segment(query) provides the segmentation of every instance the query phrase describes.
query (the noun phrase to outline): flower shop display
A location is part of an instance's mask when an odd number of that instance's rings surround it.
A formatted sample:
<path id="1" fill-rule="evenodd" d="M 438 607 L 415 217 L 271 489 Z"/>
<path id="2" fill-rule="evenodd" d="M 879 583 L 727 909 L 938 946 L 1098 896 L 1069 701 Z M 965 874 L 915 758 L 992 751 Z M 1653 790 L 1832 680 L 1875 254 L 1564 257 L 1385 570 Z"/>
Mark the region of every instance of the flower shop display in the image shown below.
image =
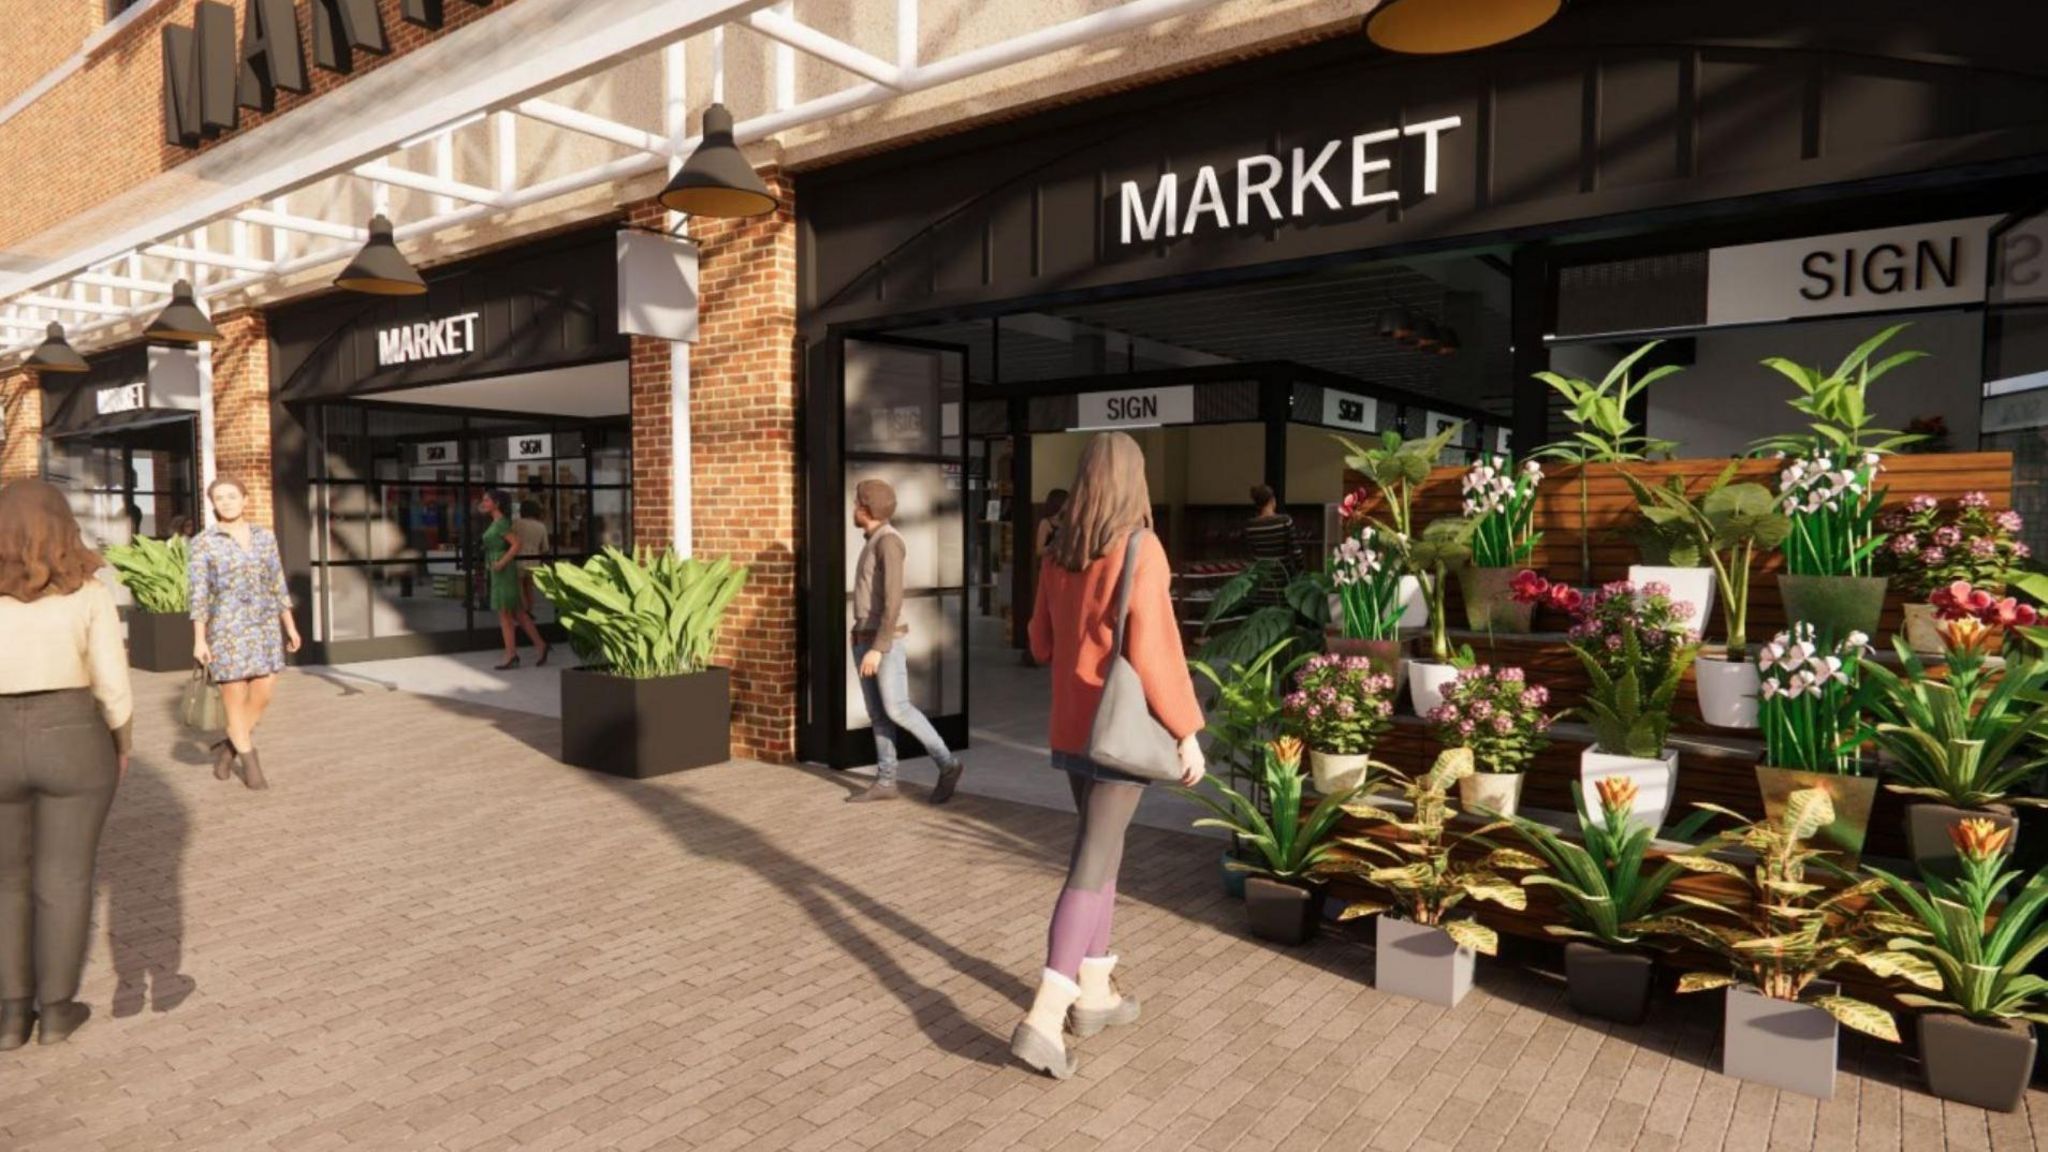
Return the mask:
<path id="1" fill-rule="evenodd" d="M 1632 818 L 1653 833 L 1662 826 L 1676 792 L 1679 752 L 1666 746 L 1677 690 L 1697 654 L 1698 636 L 1684 625 L 1691 606 L 1673 599 L 1669 588 L 1659 583 L 1641 587 L 1619 580 L 1580 600 L 1568 642 L 1591 680 L 1587 697 L 1579 713 L 1594 731 L 1594 743 L 1581 753 L 1580 780 L 1588 788 L 1617 775 L 1631 780 L 1636 798 Z"/>
<path id="2" fill-rule="evenodd" d="M 1651 340 L 1617 362 L 1599 384 L 1549 371 L 1535 373 L 1535 377 L 1559 393 L 1567 403 L 1563 415 L 1573 426 L 1572 438 L 1539 448 L 1533 458 L 1560 460 L 1577 466 L 1576 484 L 1579 501 L 1580 557 L 1579 584 L 1590 585 L 1593 581 L 1591 557 L 1591 525 L 1588 465 L 1639 462 L 1658 456 L 1668 457 L 1677 447 L 1677 442 L 1640 435 L 1627 413 L 1632 402 L 1653 383 L 1681 371 L 1678 365 L 1659 365 L 1631 381 L 1634 366 L 1663 342 Z"/>
<path id="3" fill-rule="evenodd" d="M 2021 1105 L 2036 1061 L 2035 1023 L 2048 1023 L 2042 1002 L 2048 983 L 2029 971 L 2032 959 L 2047 951 L 2048 872 L 2035 873 L 2017 892 L 2007 892 L 2022 876 L 2008 867 L 2013 832 L 1982 818 L 1963 818 L 1947 826 L 1960 866 L 1959 878 L 1925 877 L 1926 893 L 1900 877 L 1872 868 L 1889 891 L 1884 895 L 1916 923 L 1889 942 L 1892 954 L 1881 956 L 1875 970 L 1905 978 L 1930 995 L 1902 993 L 1901 1002 L 1927 1011 L 1918 1020 L 1920 1063 L 1930 1091 L 1940 1098 L 2007 1113 Z"/>
<path id="4" fill-rule="evenodd" d="M 1522 876 L 1522 885 L 1548 887 L 1558 895 L 1568 923 L 1544 925 L 1546 933 L 1567 939 L 1565 960 L 1568 1000 L 1575 1011 L 1618 1022 L 1638 1025 L 1648 1015 L 1655 963 L 1642 949 L 1643 938 L 1637 924 L 1654 910 L 1671 882 L 1686 872 L 1668 859 L 1645 871 L 1646 854 L 1653 837 L 1652 829 L 1636 818 L 1637 786 L 1630 778 L 1615 774 L 1597 783 L 1598 813 L 1592 813 L 1582 786 L 1572 786 L 1582 845 L 1566 839 L 1546 825 L 1516 816 L 1513 828 L 1546 863 L 1546 871 Z M 1696 811 L 1673 832 L 1678 839 L 1689 839 L 1714 814 Z"/>
<path id="5" fill-rule="evenodd" d="M 1942 606 L 1938 630 L 1947 660 L 1947 678 L 1936 681 L 1903 638 L 1894 639 L 1903 672 L 1895 673 L 1874 659 L 1863 661 L 1866 706 L 1876 721 L 1874 738 L 1891 763 L 1888 790 L 1917 798 L 1906 811 L 1908 843 L 1922 876 L 1953 875 L 1958 864 L 1948 830 L 1960 818 L 1975 816 L 2016 831 L 2011 805 L 2048 806 L 2048 802 L 2014 792 L 2048 764 L 2048 710 L 2039 703 L 2048 686 L 2048 660 L 2030 655 L 2013 655 L 1995 677 L 1987 667 L 1997 620 L 2025 626 L 2037 618 L 2033 608 L 1959 583 L 1934 593 Z"/>
<path id="6" fill-rule="evenodd" d="M 1521 633 L 1530 632 L 1532 609 L 1514 600 L 1509 583 L 1526 564 L 1541 536 L 1532 529 L 1536 494 L 1543 475 L 1540 464 L 1531 458 L 1517 470 L 1505 455 L 1481 454 L 1461 480 L 1464 519 L 1471 524 L 1471 556 L 1469 565 L 1458 570 L 1469 629 Z"/>
<path id="7" fill-rule="evenodd" d="M 1377 670 L 1367 657 L 1321 654 L 1310 657 L 1299 671 L 1293 691 L 1285 698 L 1285 715 L 1289 728 L 1307 744 L 1315 789 L 1324 794 L 1346 792 L 1364 783 L 1373 765 L 1370 756 L 1374 743 L 1390 726 L 1396 684 L 1392 677 Z"/>
<path id="8" fill-rule="evenodd" d="M 1304 817 L 1302 810 L 1304 776 L 1301 771 L 1302 743 L 1293 737 L 1282 737 L 1267 743 L 1260 757 L 1262 787 L 1271 817 L 1238 791 L 1208 776 L 1197 789 L 1181 791 L 1215 814 L 1195 821 L 1193 826 L 1223 829 L 1251 850 L 1251 860 L 1228 862 L 1228 868 L 1248 874 L 1245 897 L 1250 928 L 1255 936 L 1278 943 L 1299 944 L 1308 939 L 1318 921 L 1322 894 L 1316 879 L 1336 847 L 1332 837 L 1345 804 L 1366 786 L 1324 795 Z"/>
<path id="9" fill-rule="evenodd" d="M 1857 962 L 1882 975 L 1892 974 L 1882 946 L 1898 919 L 1860 906 L 1874 881 L 1832 892 L 1808 880 L 1808 867 L 1826 852 L 1810 841 L 1837 818 L 1827 794 L 1814 788 L 1794 792 L 1775 816 L 1756 824 L 1725 808 L 1702 804 L 1698 808 L 1733 818 L 1739 825 L 1708 838 L 1691 854 L 1668 858 L 1686 871 L 1738 881 L 1746 890 L 1738 900 L 1683 896 L 1676 907 L 1635 925 L 1642 934 L 1682 939 L 1722 957 L 1726 967 L 1686 973 L 1677 984 L 1680 994 L 1726 988 L 1722 1071 L 1728 1075 L 1825 1099 L 1833 1096 L 1839 1024 L 1894 1043 L 1900 1039 L 1894 1017 L 1877 1006 L 1844 996 L 1822 977 L 1841 966 Z M 1747 850 L 1756 860 L 1748 870 L 1711 855 L 1734 847 Z"/>
<path id="10" fill-rule="evenodd" d="M 1460 669 L 1444 690 L 1441 703 L 1427 715 L 1436 738 L 1447 747 L 1470 750 L 1476 762 L 1474 770 L 1458 777 L 1461 802 L 1467 807 L 1512 816 L 1517 810 L 1527 765 L 1549 742 L 1546 735 L 1553 721 L 1543 710 L 1550 698 L 1547 688 L 1529 683 L 1522 668 L 1478 664 Z"/>
<path id="11" fill-rule="evenodd" d="M 2024 518 L 2015 510 L 1994 511 L 1984 492 L 1965 493 L 1949 510 L 1931 495 L 1921 494 L 1881 518 L 1878 525 L 1889 534 L 1883 558 L 1893 583 L 1911 598 L 1905 606 L 1905 636 L 1916 652 L 1937 655 L 1944 647 L 1936 628 L 1935 608 L 1928 600 L 1931 594 L 1959 582 L 1998 596 L 2031 554 L 2027 545 L 2016 537 L 2024 528 Z"/>
<path id="12" fill-rule="evenodd" d="M 1756 729 L 1759 679 L 1755 664 L 1749 659 L 1746 632 L 1751 572 L 1758 551 L 1777 548 L 1791 531 L 1791 521 L 1778 510 L 1776 498 L 1761 483 L 1733 481 L 1741 462 L 1732 460 L 1696 500 L 1677 479 L 1659 488 L 1648 487 L 1632 475 L 1624 475 L 1646 516 L 1654 507 L 1688 527 L 1716 576 L 1725 621 L 1725 647 L 1702 651 L 1694 667 L 1702 719 L 1711 726 Z"/>
<path id="13" fill-rule="evenodd" d="M 1471 525 L 1463 520 L 1449 519 L 1432 522 L 1419 538 L 1408 543 L 1409 570 L 1420 578 L 1429 607 L 1429 646 L 1427 656 L 1408 660 L 1408 683 L 1411 705 L 1416 715 L 1425 716 L 1441 702 L 1443 689 L 1457 673 L 1448 636 L 1447 585 L 1450 570 L 1463 564 L 1471 555 L 1470 537 Z"/>
<path id="14" fill-rule="evenodd" d="M 1882 467 L 1875 452 L 1837 463 L 1837 457 L 1825 453 L 1789 459 L 1780 474 L 1780 503 L 1792 526 L 1783 544 L 1787 570 L 1777 578 L 1787 619 L 1810 622 L 1824 638 L 1836 639 L 1850 632 L 1875 633 L 1881 614 L 1889 577 L 1875 574 L 1875 559 L 1886 538 L 1876 527 L 1876 510 L 1883 496 L 1874 486 Z"/>
<path id="15" fill-rule="evenodd" d="M 1329 639 L 1330 651 L 1370 658 L 1375 668 L 1393 678 L 1397 686 L 1405 675 L 1399 627 L 1405 611 L 1404 581 L 1413 580 L 1403 572 L 1401 541 L 1388 530 L 1368 524 L 1348 534 L 1331 555 L 1328 572 L 1339 608 L 1337 633 Z"/>
<path id="16" fill-rule="evenodd" d="M 1860 758 L 1860 744 L 1865 734 L 1859 676 L 1868 637 L 1853 631 L 1838 643 L 1824 644 L 1812 624 L 1800 622 L 1759 651 L 1757 661 L 1761 678 L 1760 715 L 1766 749 L 1756 772 L 1766 813 L 1775 819 L 1797 792 L 1821 791 L 1829 798 L 1831 818 L 1816 834 L 1835 855 L 1833 862 L 1852 869 L 1862 853 L 1878 782 Z"/>
<path id="17" fill-rule="evenodd" d="M 1388 902 L 1354 901 L 1339 916 L 1340 921 L 1377 914 L 1375 987 L 1447 1007 L 1455 1006 L 1470 990 L 1476 953 L 1498 954 L 1498 937 L 1493 929 L 1451 913 L 1468 899 L 1490 901 L 1518 911 L 1527 909 L 1526 891 L 1504 873 L 1537 871 L 1544 861 L 1526 852 L 1493 844 L 1485 836 L 1505 826 L 1492 823 L 1471 832 L 1451 834 L 1448 828 L 1458 814 L 1449 804 L 1450 787 L 1474 771 L 1474 750 L 1454 747 L 1441 753 L 1429 770 L 1416 779 L 1391 771 L 1411 809 L 1405 817 L 1367 803 L 1347 803 L 1345 812 L 1384 827 L 1388 838 L 1369 836 L 1339 837 L 1339 844 L 1363 855 L 1332 856 L 1325 869 L 1357 876 L 1384 892 Z M 1486 851 L 1476 860 L 1455 859 L 1453 852 L 1469 845 Z"/>

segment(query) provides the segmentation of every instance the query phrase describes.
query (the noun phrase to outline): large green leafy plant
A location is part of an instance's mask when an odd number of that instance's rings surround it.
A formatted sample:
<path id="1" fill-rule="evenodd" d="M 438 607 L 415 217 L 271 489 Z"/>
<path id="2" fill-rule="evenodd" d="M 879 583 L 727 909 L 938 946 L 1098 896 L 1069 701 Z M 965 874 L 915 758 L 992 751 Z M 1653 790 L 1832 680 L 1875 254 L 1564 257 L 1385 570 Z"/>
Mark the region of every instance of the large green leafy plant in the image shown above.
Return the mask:
<path id="1" fill-rule="evenodd" d="M 1555 936 L 1590 939 L 1617 946 L 1637 944 L 1642 938 L 1638 922 L 1650 914 L 1672 882 L 1687 872 L 1670 858 L 1645 871 L 1646 853 L 1655 833 L 1649 823 L 1631 818 L 1638 786 L 1627 776 L 1614 775 L 1596 781 L 1601 810 L 1597 818 L 1588 812 L 1580 784 L 1572 785 L 1583 845 L 1566 839 L 1547 826 L 1524 817 L 1511 817 L 1514 829 L 1547 864 L 1547 871 L 1522 876 L 1524 887 L 1548 887 L 1558 894 L 1569 924 L 1545 924 L 1545 931 Z M 1688 840 L 1714 814 L 1698 811 L 1670 832 L 1671 839 Z"/>
<path id="2" fill-rule="evenodd" d="M 1411 539 L 1407 551 L 1408 570 L 1419 580 L 1429 609 L 1430 655 L 1438 663 L 1449 662 L 1453 656 L 1448 634 L 1447 589 L 1451 571 L 1472 560 L 1472 523 L 1460 518 L 1446 518 L 1431 522 L 1419 539 Z"/>
<path id="3" fill-rule="evenodd" d="M 1633 367 L 1662 342 L 1650 341 L 1616 363 L 1599 384 L 1553 372 L 1536 372 L 1536 377 L 1561 394 L 1566 402 L 1565 417 L 1574 427 L 1572 438 L 1541 447 L 1532 456 L 1563 461 L 1578 466 L 1581 538 L 1581 584 L 1592 584 L 1589 486 L 1585 466 L 1594 463 L 1622 463 L 1646 460 L 1655 455 L 1668 457 L 1677 447 L 1677 442 L 1640 435 L 1627 415 L 1628 406 L 1650 385 L 1682 370 L 1676 365 L 1660 365 L 1631 380 Z M 1673 559 L 1673 565 L 1691 567 L 1698 562 Z M 1645 555 L 1646 563 L 1665 562 Z"/>
<path id="4" fill-rule="evenodd" d="M 632 555 L 608 546 L 581 565 L 564 561 L 536 568 L 535 584 L 554 604 L 578 657 L 628 679 L 643 679 L 696 673 L 709 667 L 727 609 L 746 581 L 748 570 L 727 560 L 680 559 L 669 549 L 656 553 L 644 548 Z"/>
<path id="5" fill-rule="evenodd" d="M 105 547 L 103 554 L 143 611 L 155 614 L 184 614 L 189 610 L 188 553 L 186 538 L 181 535 L 164 542 L 137 535 L 130 543 Z"/>
<path id="6" fill-rule="evenodd" d="M 1407 440 L 1392 430 L 1383 433 L 1379 442 L 1368 446 L 1361 445 L 1343 436 L 1333 434 L 1333 438 L 1346 449 L 1345 465 L 1363 474 L 1385 500 L 1385 519 L 1377 522 L 1404 540 L 1413 537 L 1412 510 L 1414 492 L 1425 483 L 1443 450 L 1462 431 L 1463 423 L 1456 423 L 1427 438 Z"/>
<path id="7" fill-rule="evenodd" d="M 1908 1006 L 1959 1013 L 1977 1019 L 2017 1018 L 2048 1025 L 2048 1014 L 2040 1010 L 2048 982 L 2029 970 L 2048 947 L 2048 925 L 2041 922 L 2048 905 L 2048 872 L 2038 872 L 1998 910 L 1995 926 L 1989 925 L 1994 903 L 2022 874 L 2004 867 L 2010 855 L 2011 830 L 1982 819 L 1964 819 L 1951 826 L 1950 834 L 1957 847 L 1962 875 L 1953 881 L 1937 876 L 1924 876 L 1925 894 L 1894 874 L 1871 868 L 1914 922 L 1916 930 L 1890 940 L 1890 952 L 1875 956 L 1874 972 L 1903 977 L 1923 990 L 1941 993 L 1943 999 L 1908 992 L 1898 998 Z"/>
<path id="8" fill-rule="evenodd" d="M 1804 366 L 1784 358 L 1768 358 L 1762 363 L 1788 378 L 1800 392 L 1788 404 L 1807 418 L 1812 435 L 1796 434 L 1766 438 L 1753 444 L 1753 451 L 1798 456 L 1830 455 L 1851 461 L 1868 453 L 1886 454 L 1922 440 L 1924 436 L 1874 428 L 1867 402 L 1868 387 L 1893 369 L 1926 356 L 1925 352 L 1909 350 L 1895 353 L 1873 364 L 1870 359 L 1907 325 L 1902 323 L 1885 329 L 1856 348 L 1833 371 Z"/>
<path id="9" fill-rule="evenodd" d="M 1259 560 L 1218 587 L 1204 619 L 1202 656 L 1216 662 L 1248 662 L 1277 642 L 1288 641 L 1304 651 L 1320 649 L 1330 617 L 1329 601 L 1333 585 L 1327 573 L 1311 571 L 1298 574 L 1285 584 L 1281 603 L 1250 606 L 1255 593 L 1283 578 L 1283 567 L 1274 560 Z"/>
<path id="10" fill-rule="evenodd" d="M 1293 737 L 1281 737 L 1261 749 L 1262 774 L 1259 781 L 1269 800 L 1270 818 L 1252 800 L 1208 776 L 1199 787 L 1183 792 L 1215 814 L 1195 821 L 1193 826 L 1225 829 L 1241 845 L 1247 845 L 1257 853 L 1252 862 L 1231 861 L 1227 866 L 1235 871 L 1259 873 L 1284 882 L 1299 883 L 1314 877 L 1334 851 L 1333 831 L 1344 812 L 1343 803 L 1372 786 L 1370 777 L 1352 790 L 1323 796 L 1304 817 L 1302 804 L 1305 780 L 1301 767 L 1302 743 Z"/>
<path id="11" fill-rule="evenodd" d="M 1684 480 L 1673 476 L 1665 486 L 1652 488 L 1625 471 L 1624 477 L 1634 493 L 1644 517 L 1654 525 L 1681 526 L 1691 534 L 1698 552 L 1715 571 L 1726 624 L 1728 656 L 1737 661 L 1747 658 L 1746 628 L 1751 570 L 1757 551 L 1777 548 L 1791 532 L 1791 521 L 1778 510 L 1778 501 L 1766 486 L 1753 482 L 1734 482 L 1741 461 L 1731 461 L 1696 500 L 1690 495 Z"/>
<path id="12" fill-rule="evenodd" d="M 1864 703 L 1877 720 L 1874 738 L 1892 762 L 1888 770 L 1897 782 L 1885 785 L 1890 791 L 1966 808 L 1981 808 L 2001 802 L 2048 806 L 2048 800 L 2012 794 L 2048 764 L 2048 748 L 2039 743 L 2048 732 L 2048 710 L 2037 702 L 2048 683 L 2048 660 L 2016 654 L 1995 679 L 1977 670 L 1941 681 L 1933 680 L 1906 640 L 1895 639 L 1904 675 L 1871 658 L 1862 661 Z"/>

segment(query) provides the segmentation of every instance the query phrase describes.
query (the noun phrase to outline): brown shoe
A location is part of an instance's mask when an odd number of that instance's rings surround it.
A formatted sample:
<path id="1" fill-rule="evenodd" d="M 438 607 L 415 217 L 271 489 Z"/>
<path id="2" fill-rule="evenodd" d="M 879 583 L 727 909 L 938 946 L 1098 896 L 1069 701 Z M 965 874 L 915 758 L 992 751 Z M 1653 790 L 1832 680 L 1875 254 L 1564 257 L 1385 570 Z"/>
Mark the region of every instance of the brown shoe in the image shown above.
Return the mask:
<path id="1" fill-rule="evenodd" d="M 212 747 L 215 757 L 213 775 L 218 780 L 225 781 L 232 778 L 236 754 L 230 741 L 223 739 Z"/>
<path id="2" fill-rule="evenodd" d="M 257 749 L 252 748 L 246 752 L 240 754 L 243 781 L 250 790 L 264 790 L 268 788 L 267 780 L 262 770 Z"/>
<path id="3" fill-rule="evenodd" d="M 875 783 L 864 791 L 850 795 L 846 800 L 851 803 L 865 803 L 899 799 L 900 794 L 897 785 L 892 783 Z"/>
<path id="4" fill-rule="evenodd" d="M 40 1018 L 41 1025 L 39 1043 L 43 1045 L 52 1045 L 65 1041 L 86 1022 L 91 1014 L 90 1006 L 74 1000 L 43 1005 Z"/>
<path id="5" fill-rule="evenodd" d="M 952 764 L 941 769 L 936 783 L 930 795 L 930 803 L 937 805 L 944 804 L 950 800 L 964 771 L 964 763 L 956 758 Z"/>

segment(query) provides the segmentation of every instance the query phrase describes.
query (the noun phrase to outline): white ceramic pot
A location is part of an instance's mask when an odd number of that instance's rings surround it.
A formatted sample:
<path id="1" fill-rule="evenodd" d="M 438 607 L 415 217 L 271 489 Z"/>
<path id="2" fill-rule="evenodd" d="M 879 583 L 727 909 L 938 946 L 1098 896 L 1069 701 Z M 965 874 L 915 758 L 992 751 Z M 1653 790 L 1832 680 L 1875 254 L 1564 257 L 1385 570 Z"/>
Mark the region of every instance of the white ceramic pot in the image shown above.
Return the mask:
<path id="1" fill-rule="evenodd" d="M 1399 585 L 1399 593 L 1402 606 L 1402 614 L 1398 623 L 1399 628 L 1426 628 L 1429 620 L 1429 607 L 1420 581 L 1416 576 L 1408 575 L 1401 578 Z"/>
<path id="2" fill-rule="evenodd" d="M 1343 792 L 1356 787 L 1365 780 L 1371 761 L 1369 754 L 1337 754 L 1311 749 L 1309 754 L 1312 782 L 1317 792 L 1327 795 Z"/>
<path id="3" fill-rule="evenodd" d="M 1383 914 L 1376 918 L 1375 987 L 1382 991 L 1446 1007 L 1455 1007 L 1471 989 L 1476 957 L 1471 949 L 1460 946 L 1440 928 L 1419 925 Z"/>
<path id="4" fill-rule="evenodd" d="M 1424 660 L 1411 660 L 1407 662 L 1411 705 L 1416 715 L 1425 716 L 1442 703 L 1444 688 L 1455 679 L 1458 671 L 1455 665 Z"/>
<path id="5" fill-rule="evenodd" d="M 1760 674 L 1753 660 L 1735 661 L 1703 654 L 1695 661 L 1694 669 L 1702 719 L 1711 726 L 1738 729 L 1755 729 L 1759 727 L 1758 699 L 1760 687 Z"/>
<path id="6" fill-rule="evenodd" d="M 1685 627 L 1697 633 L 1705 633 L 1716 599 L 1718 580 L 1715 570 L 1710 567 L 1691 568 L 1641 565 L 1631 565 L 1628 579 L 1639 589 L 1651 582 L 1669 585 L 1673 600 L 1689 602 L 1693 610 L 1685 619 Z"/>
<path id="7" fill-rule="evenodd" d="M 1476 772 L 1459 780 L 1460 799 L 1465 811 L 1476 814 L 1481 807 L 1504 816 L 1512 816 L 1517 812 L 1524 779 L 1524 773 Z"/>
<path id="8" fill-rule="evenodd" d="M 1582 752 L 1580 775 L 1584 803 L 1596 820 L 1601 809 L 1596 784 L 1609 776 L 1625 776 L 1635 783 L 1637 794 L 1631 813 L 1631 820 L 1656 832 L 1667 818 L 1674 796 L 1678 766 L 1678 752 L 1674 748 L 1658 759 L 1608 754 L 1591 747 Z"/>

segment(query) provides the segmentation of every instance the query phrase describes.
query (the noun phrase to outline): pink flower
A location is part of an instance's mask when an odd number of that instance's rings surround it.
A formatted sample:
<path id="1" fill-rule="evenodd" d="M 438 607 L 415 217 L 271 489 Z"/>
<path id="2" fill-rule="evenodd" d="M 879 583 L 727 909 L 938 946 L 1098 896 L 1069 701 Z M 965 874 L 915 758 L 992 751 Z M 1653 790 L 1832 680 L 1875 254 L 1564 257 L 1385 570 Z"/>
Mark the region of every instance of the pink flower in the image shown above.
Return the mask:
<path id="1" fill-rule="evenodd" d="M 1500 672 L 1499 679 L 1504 683 L 1519 683 L 1525 680 L 1525 672 L 1521 667 L 1504 667 Z"/>
<path id="2" fill-rule="evenodd" d="M 1920 546 L 1915 535 L 1908 533 L 1894 537 L 1889 543 L 1889 548 L 1895 555 L 1904 556 L 1918 551 Z"/>
<path id="3" fill-rule="evenodd" d="M 1913 513 L 1926 513 L 1934 511 L 1939 506 L 1937 500 L 1932 495 L 1920 494 L 1912 498 L 1907 505 L 1908 510 Z"/>
<path id="4" fill-rule="evenodd" d="M 1671 589 L 1668 584 L 1656 580 L 1645 584 L 1642 589 L 1642 594 L 1648 598 L 1667 597 L 1671 595 Z"/>
<path id="5" fill-rule="evenodd" d="M 1491 727 L 1495 733 L 1503 736 L 1509 734 L 1512 729 L 1512 723 L 1508 715 L 1502 714 L 1494 716 L 1491 722 Z"/>
<path id="6" fill-rule="evenodd" d="M 1476 728 L 1474 722 L 1468 719 L 1458 722 L 1457 729 L 1460 735 L 1464 737 L 1469 737 L 1475 734 Z"/>
<path id="7" fill-rule="evenodd" d="M 1519 702 L 1523 708 L 1533 709 L 1541 707 L 1544 701 L 1543 697 L 1536 688 L 1530 688 L 1522 691 L 1519 697 Z"/>
<path id="8" fill-rule="evenodd" d="M 1942 548 L 1930 547 L 1921 552 L 1920 559 L 1923 564 L 1930 567 L 1942 565 L 1947 559 L 1947 554 Z"/>
<path id="9" fill-rule="evenodd" d="M 1938 529 L 1934 534 L 1934 542 L 1939 546 L 1945 548 L 1953 548 L 1961 542 L 1961 530 L 1954 525 L 1947 525 Z"/>
<path id="10" fill-rule="evenodd" d="M 1965 494 L 1959 501 L 1960 506 L 1965 509 L 1985 509 L 1990 506 L 1990 502 L 1985 492 L 1978 491 Z"/>
<path id="11" fill-rule="evenodd" d="M 1513 600 L 1519 604 L 1533 604 L 1541 602 L 1551 587 L 1550 583 L 1542 576 L 1532 570 L 1525 569 L 1518 572 L 1510 581 L 1510 589 Z"/>
<path id="12" fill-rule="evenodd" d="M 1998 529 L 2008 533 L 2018 533 L 2024 528 L 2024 519 L 2017 510 L 2006 510 L 1997 514 L 1994 518 L 1994 523 Z"/>
<path id="13" fill-rule="evenodd" d="M 1970 541 L 1969 550 L 1973 558 L 1986 559 L 1994 557 L 1997 550 L 1996 544 L 1991 540 L 1981 538 Z"/>

